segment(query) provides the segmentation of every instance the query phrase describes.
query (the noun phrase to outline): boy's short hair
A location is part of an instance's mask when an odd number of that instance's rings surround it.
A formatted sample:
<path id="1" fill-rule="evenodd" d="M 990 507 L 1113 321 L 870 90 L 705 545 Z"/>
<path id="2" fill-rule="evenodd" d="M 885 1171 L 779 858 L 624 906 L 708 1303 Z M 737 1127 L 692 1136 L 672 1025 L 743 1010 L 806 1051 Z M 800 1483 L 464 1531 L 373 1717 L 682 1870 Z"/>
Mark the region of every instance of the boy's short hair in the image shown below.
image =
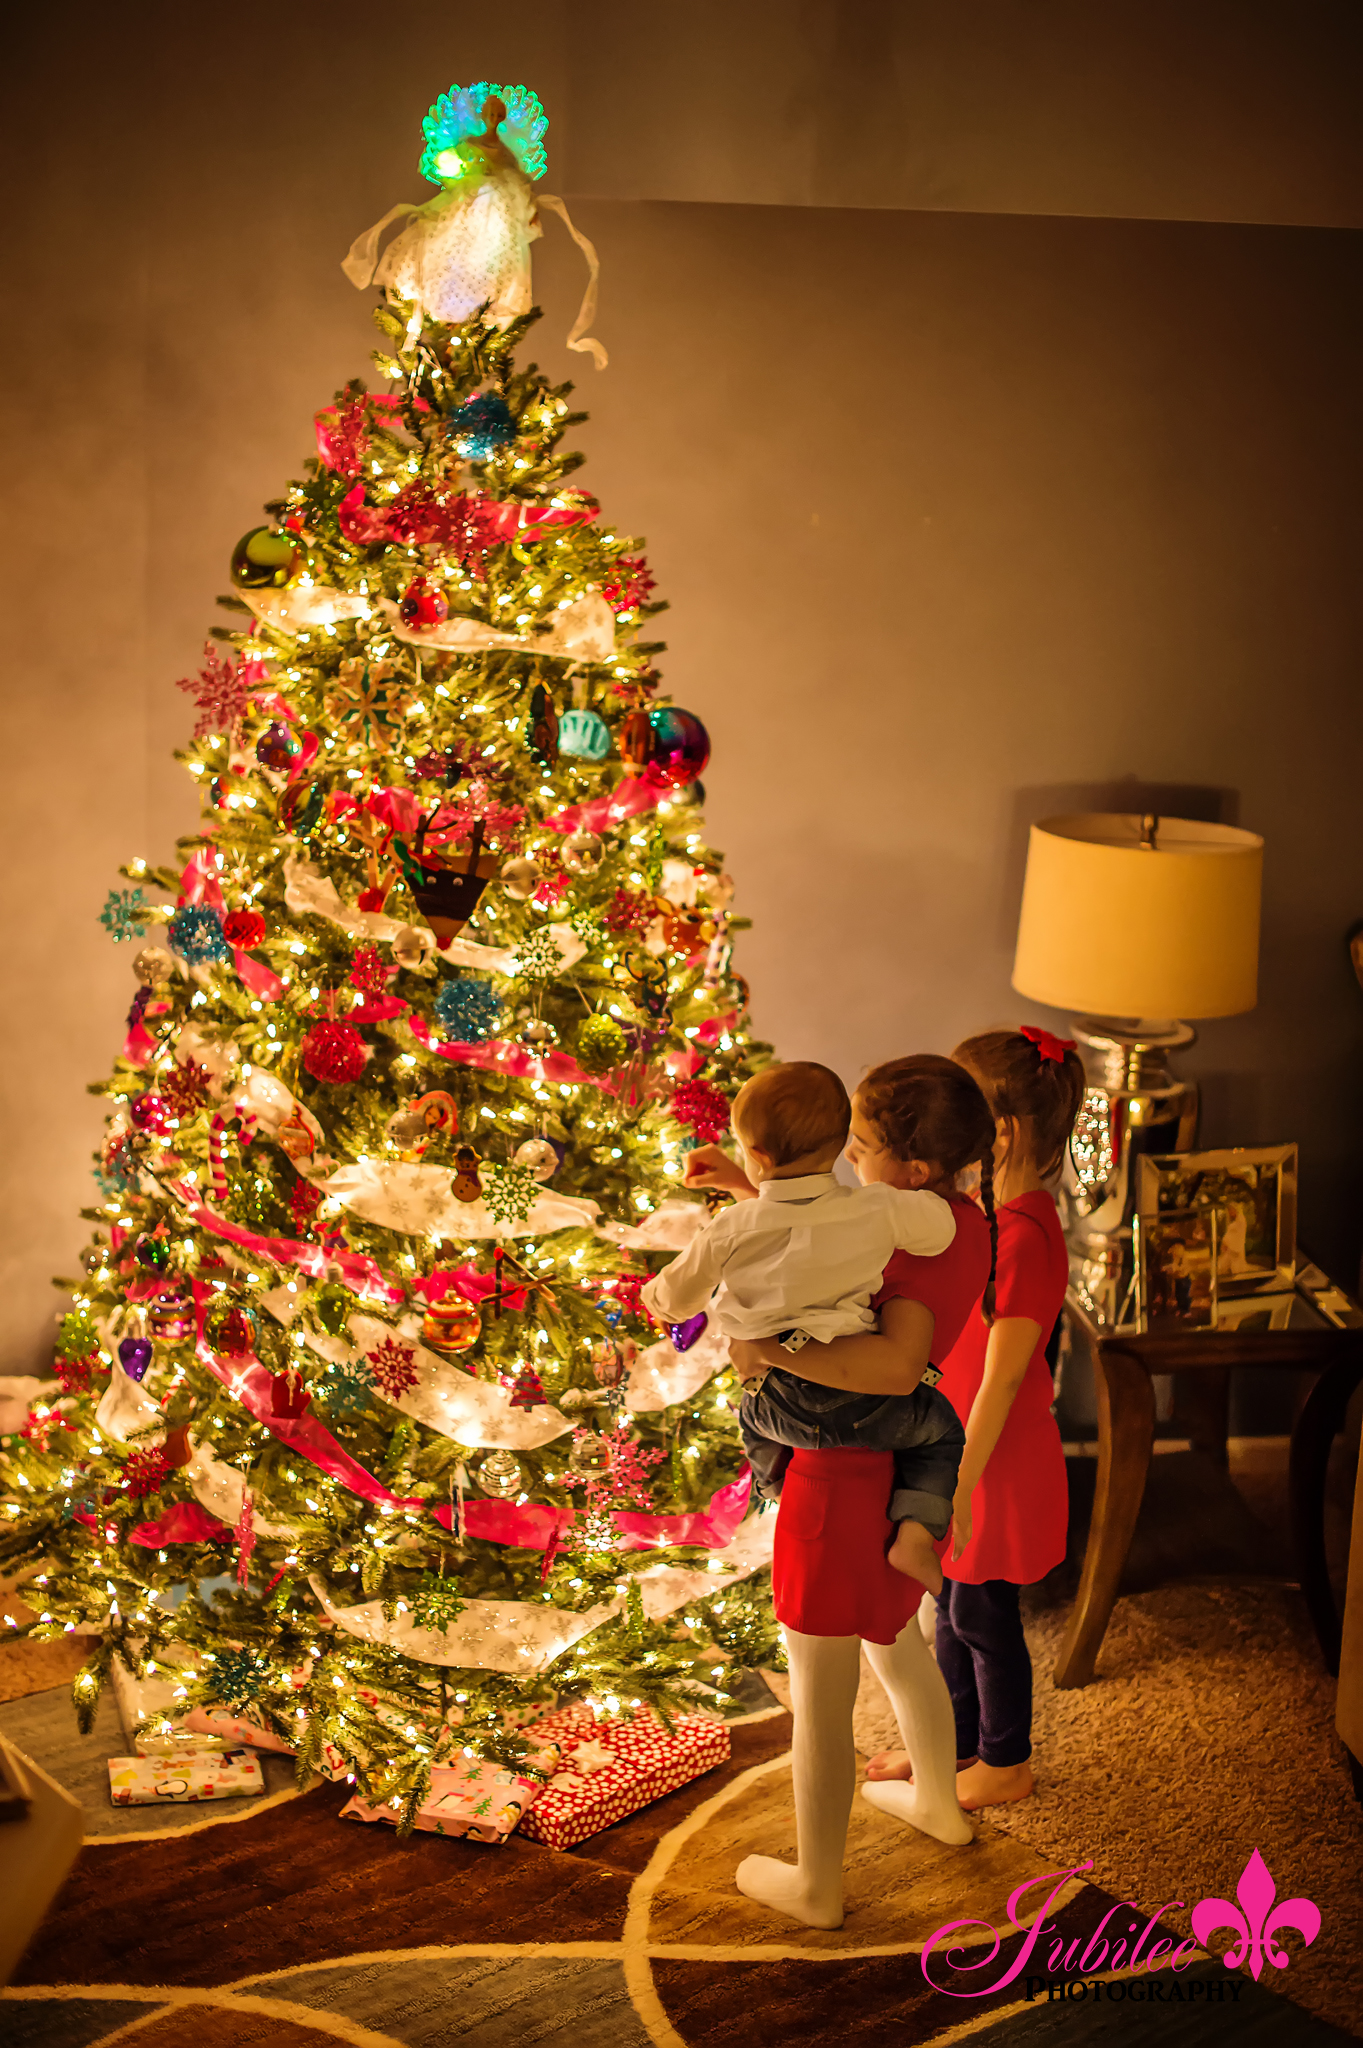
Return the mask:
<path id="1" fill-rule="evenodd" d="M 819 1063 L 793 1062 L 768 1066 L 744 1085 L 733 1102 L 732 1125 L 744 1143 L 769 1155 L 778 1167 L 843 1144 L 850 1128 L 851 1106 L 847 1091 L 837 1074 Z"/>

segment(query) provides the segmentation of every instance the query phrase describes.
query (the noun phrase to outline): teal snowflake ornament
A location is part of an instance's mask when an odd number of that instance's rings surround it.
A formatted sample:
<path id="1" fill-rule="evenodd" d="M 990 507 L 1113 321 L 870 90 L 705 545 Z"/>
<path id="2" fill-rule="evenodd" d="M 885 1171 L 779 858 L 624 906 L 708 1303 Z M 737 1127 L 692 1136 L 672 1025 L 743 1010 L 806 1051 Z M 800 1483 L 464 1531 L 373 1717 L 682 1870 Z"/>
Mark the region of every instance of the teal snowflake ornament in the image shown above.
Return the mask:
<path id="1" fill-rule="evenodd" d="M 464 176 L 476 160 L 476 153 L 464 146 L 485 133 L 484 109 L 490 96 L 502 100 L 507 116 L 497 125 L 496 134 L 528 178 L 541 179 L 548 166 L 543 141 L 549 123 L 541 101 L 533 91 L 522 85 L 507 86 L 481 81 L 466 88 L 454 85 L 437 99 L 422 121 L 425 146 L 419 165 L 420 174 L 435 185 L 448 185 Z"/>
<path id="2" fill-rule="evenodd" d="M 215 1699 L 228 1706 L 249 1704 L 259 1697 L 269 1677 L 271 1668 L 269 1660 L 247 1649 L 226 1649 L 213 1652 L 209 1681 L 211 1691 Z"/>
<path id="3" fill-rule="evenodd" d="M 374 1391 L 373 1383 L 361 1364 L 353 1360 L 332 1364 L 316 1389 L 333 1416 L 340 1417 L 364 1411 L 372 1402 Z"/>
<path id="4" fill-rule="evenodd" d="M 128 890 L 110 890 L 98 919 L 117 943 L 140 935 L 143 921 L 138 914 L 149 905 L 144 891 L 140 887 Z"/>
<path id="5" fill-rule="evenodd" d="M 528 1218 L 539 1191 L 539 1185 L 531 1171 L 512 1163 L 500 1162 L 484 1162 L 481 1172 L 484 1199 L 488 1212 L 495 1222 L 515 1224 L 524 1222 Z"/>

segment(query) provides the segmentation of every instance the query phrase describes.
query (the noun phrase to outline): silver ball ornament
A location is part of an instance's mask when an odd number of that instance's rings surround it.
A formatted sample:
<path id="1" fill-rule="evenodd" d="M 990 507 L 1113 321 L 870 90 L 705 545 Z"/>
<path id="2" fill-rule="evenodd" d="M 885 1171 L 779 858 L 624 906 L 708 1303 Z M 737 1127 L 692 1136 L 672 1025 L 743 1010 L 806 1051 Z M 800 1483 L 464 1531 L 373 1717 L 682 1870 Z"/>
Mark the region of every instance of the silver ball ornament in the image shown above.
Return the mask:
<path id="1" fill-rule="evenodd" d="M 528 899 L 535 891 L 541 878 L 539 869 L 535 861 L 527 857 L 521 856 L 508 861 L 501 870 L 499 879 L 506 894 L 519 901 Z"/>
<path id="2" fill-rule="evenodd" d="M 139 980 L 145 984 L 153 986 L 163 983 L 170 978 L 174 970 L 174 962 L 170 952 L 161 947 L 145 947 L 137 953 L 133 961 L 133 970 Z"/>
<path id="3" fill-rule="evenodd" d="M 408 926 L 404 926 L 395 933 L 391 942 L 393 957 L 400 967 L 411 970 L 419 969 L 430 959 L 435 949 L 433 936 L 427 929 Z"/>
<path id="4" fill-rule="evenodd" d="M 509 1450 L 495 1450 L 483 1459 L 475 1469 L 475 1477 L 484 1492 L 498 1498 L 511 1499 L 522 1491 L 521 1469 L 518 1459 Z"/>
<path id="5" fill-rule="evenodd" d="M 425 1143 L 431 1134 L 423 1115 L 411 1110 L 398 1112 L 390 1118 L 387 1127 L 387 1135 L 394 1144 L 403 1150 Z"/>
<path id="6" fill-rule="evenodd" d="M 558 1155 L 551 1143 L 542 1137 L 533 1137 L 524 1141 L 518 1148 L 513 1156 L 513 1163 L 532 1174 L 537 1181 L 545 1181 L 552 1177 L 559 1164 Z"/>
<path id="7" fill-rule="evenodd" d="M 575 1436 L 568 1460 L 571 1469 L 578 1472 L 589 1472 L 601 1468 L 607 1461 L 607 1449 L 604 1436 L 592 1429 L 588 1429 Z"/>
<path id="8" fill-rule="evenodd" d="M 520 1036 L 524 1043 L 531 1046 L 547 1048 L 554 1046 L 558 1041 L 558 1032 L 551 1022 L 541 1018 L 532 1018 L 521 1027 Z"/>
<path id="9" fill-rule="evenodd" d="M 600 837 L 592 833 L 580 831 L 570 835 L 563 844 L 561 855 L 562 866 L 570 874 L 584 876 L 593 874 L 600 866 L 604 857 L 604 845 Z"/>

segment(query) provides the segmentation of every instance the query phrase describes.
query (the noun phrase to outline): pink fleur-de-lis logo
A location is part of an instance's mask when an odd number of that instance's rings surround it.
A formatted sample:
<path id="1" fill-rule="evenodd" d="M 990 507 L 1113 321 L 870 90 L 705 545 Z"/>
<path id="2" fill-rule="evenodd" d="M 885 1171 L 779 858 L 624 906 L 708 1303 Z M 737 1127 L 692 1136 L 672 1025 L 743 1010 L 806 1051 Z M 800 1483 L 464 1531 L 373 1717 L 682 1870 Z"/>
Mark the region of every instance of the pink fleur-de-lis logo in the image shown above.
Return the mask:
<path id="1" fill-rule="evenodd" d="M 1321 1928 L 1321 1914 L 1313 1902 L 1301 1896 L 1275 1904 L 1276 1885 L 1256 1846 L 1235 1887 L 1238 1906 L 1222 1899 L 1202 1899 L 1190 1916 L 1194 1938 L 1205 1947 L 1209 1934 L 1225 1926 L 1234 1929 L 1240 1938 L 1222 1958 L 1228 1970 L 1247 1966 L 1255 1979 L 1259 1978 L 1265 1957 L 1277 1968 L 1285 1968 L 1290 1960 L 1288 1952 L 1273 1940 L 1278 1930 L 1289 1926 L 1300 1932 L 1309 1947 Z"/>

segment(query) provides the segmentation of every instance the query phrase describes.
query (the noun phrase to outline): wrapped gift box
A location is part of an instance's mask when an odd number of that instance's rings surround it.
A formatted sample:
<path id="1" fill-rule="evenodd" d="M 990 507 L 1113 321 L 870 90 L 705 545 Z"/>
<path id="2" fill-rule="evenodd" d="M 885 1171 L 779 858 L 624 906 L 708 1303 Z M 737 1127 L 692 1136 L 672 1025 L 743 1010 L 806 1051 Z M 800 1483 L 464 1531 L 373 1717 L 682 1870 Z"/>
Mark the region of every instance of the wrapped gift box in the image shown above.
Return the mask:
<path id="1" fill-rule="evenodd" d="M 581 1703 L 550 1714 L 523 1731 L 532 1742 L 559 1750 L 560 1766 L 542 1789 L 522 1828 L 523 1835 L 557 1849 L 568 1849 L 730 1759 L 730 1731 L 722 1722 L 699 1716 L 676 1717 L 671 1734 L 650 1708 L 639 1708 L 630 1719 L 597 1719 L 590 1707 Z"/>
<path id="2" fill-rule="evenodd" d="M 108 1760 L 112 1803 L 119 1806 L 206 1801 L 264 1794 L 265 1787 L 260 1761 L 250 1750 L 239 1749 L 213 1754 L 191 1752 L 175 1757 L 121 1757 Z"/>
<path id="3" fill-rule="evenodd" d="M 516 1828 L 538 1794 L 539 1786 L 489 1759 L 461 1758 L 458 1763 L 432 1766 L 430 1790 L 414 1821 L 416 1830 L 455 1836 L 466 1836 L 483 1842 L 500 1843 Z M 400 1810 L 389 1804 L 372 1804 L 355 1795 L 341 1811 L 341 1818 L 397 1824 Z"/>
<path id="4" fill-rule="evenodd" d="M 193 1732 L 177 1724 L 167 1733 L 136 1735 L 132 1745 L 134 1755 L 139 1758 L 158 1757 L 182 1757 L 187 1754 L 209 1755 L 220 1754 L 228 1748 L 241 1745 L 230 1744 L 222 1737 Z"/>
<path id="5" fill-rule="evenodd" d="M 224 1708 L 195 1708 L 184 1715 L 180 1724 L 191 1737 L 216 1738 L 226 1747 L 248 1746 L 255 1749 L 290 1755 L 295 1753 L 294 1747 L 278 1735 L 250 1710 L 240 1714 Z"/>
<path id="6" fill-rule="evenodd" d="M 134 1744 L 140 1722 L 154 1720 L 154 1735 L 170 1737 L 181 1723 L 183 1712 L 183 1689 L 195 1673 L 187 1653 L 179 1653 L 187 1659 L 182 1667 L 172 1665 L 168 1659 L 157 1658 L 157 1672 L 140 1679 L 132 1676 L 116 1655 L 111 1664 L 111 1681 L 125 1737 L 130 1745 Z"/>

